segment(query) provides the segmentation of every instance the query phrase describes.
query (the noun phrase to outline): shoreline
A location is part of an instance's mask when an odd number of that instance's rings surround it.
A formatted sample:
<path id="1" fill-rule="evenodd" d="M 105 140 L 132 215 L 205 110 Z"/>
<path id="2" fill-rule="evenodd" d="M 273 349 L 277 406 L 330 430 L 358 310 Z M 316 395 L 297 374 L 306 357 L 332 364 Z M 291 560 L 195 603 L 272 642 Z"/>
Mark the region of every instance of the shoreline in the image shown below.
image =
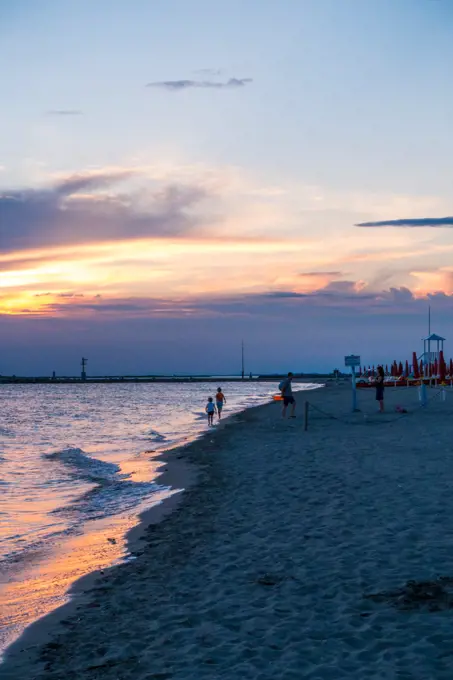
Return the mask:
<path id="1" fill-rule="evenodd" d="M 162 521 L 182 503 L 184 494 L 196 481 L 196 471 L 187 466 L 183 460 L 178 460 L 177 452 L 193 443 L 196 439 L 189 443 L 162 452 L 153 459 L 160 464 L 159 468 L 165 468 L 162 472 L 157 474 L 155 482 L 164 487 L 171 487 L 171 491 L 161 500 L 137 515 L 137 523 L 127 531 L 124 537 L 127 554 L 119 563 L 116 562 L 103 569 L 96 569 L 75 580 L 66 593 L 67 601 L 30 623 L 23 631 L 4 651 L 0 656 L 0 678 L 3 665 L 7 664 L 10 656 L 15 654 L 17 649 L 21 652 L 23 649 L 34 648 L 45 644 L 64 618 L 73 615 L 81 606 L 89 604 L 90 598 L 89 594 L 97 579 L 109 571 L 129 562 L 140 551 L 141 545 L 147 526 L 157 524 Z"/>
<path id="2" fill-rule="evenodd" d="M 183 493 L 181 502 L 159 524 L 149 524 L 139 540 L 140 554 L 134 560 L 108 570 L 86 589 L 86 600 L 51 631 L 47 645 L 8 655 L 1 680 L 148 680 L 152 678 L 182 680 L 189 678 L 269 680 L 273 678 L 336 680 L 371 680 L 377 677 L 448 680 L 451 676 L 451 622 L 453 598 L 450 545 L 453 538 L 453 450 L 449 425 L 453 411 L 453 399 L 439 400 L 434 389 L 428 408 L 420 409 L 415 391 L 387 390 L 385 416 L 378 415 L 373 393 L 360 394 L 358 413 L 351 413 L 351 389 L 332 387 L 311 391 L 298 400 L 298 420 L 281 420 L 279 404 L 259 405 L 232 416 L 226 424 L 184 448 L 182 461 L 198 469 L 197 482 Z M 310 401 L 308 432 L 301 417 L 304 399 Z M 402 404 L 409 412 L 403 418 L 396 408 Z M 423 588 L 433 594 L 425 598 Z"/>
<path id="3" fill-rule="evenodd" d="M 176 453 L 193 443 L 196 439 L 188 444 L 164 451 L 154 460 L 161 463 L 160 467 L 165 469 L 156 478 L 156 482 L 163 486 L 171 487 L 172 491 L 159 502 L 137 515 L 137 524 L 128 531 L 125 536 L 125 543 L 127 550 L 127 555 L 119 564 L 115 563 L 104 569 L 97 569 L 75 580 L 67 592 L 68 600 L 48 613 L 29 624 L 23 631 L 18 638 L 11 643 L 0 657 L 0 678 L 3 666 L 8 664 L 10 657 L 26 649 L 33 649 L 45 644 L 66 617 L 73 616 L 78 609 L 90 603 L 90 593 L 97 580 L 108 572 L 130 562 L 133 557 L 140 553 L 141 543 L 148 526 L 160 523 L 182 503 L 185 492 L 196 483 L 196 471 L 186 464 L 184 460 L 177 460 L 182 457 Z M 170 454 L 170 459 L 161 457 Z"/>
<path id="4" fill-rule="evenodd" d="M 61 623 L 68 617 L 74 616 L 79 609 L 90 604 L 91 593 L 98 579 L 111 571 L 132 563 L 133 559 L 142 554 L 143 542 L 149 529 L 162 523 L 183 504 L 188 491 L 197 486 L 200 476 L 200 470 L 194 455 L 190 455 L 190 449 L 215 433 L 223 430 L 246 411 L 261 408 L 269 404 L 260 404 L 226 416 L 213 429 L 202 432 L 184 444 L 161 451 L 153 458 L 162 470 L 156 477 L 156 483 L 163 487 L 170 487 L 171 491 L 161 500 L 137 515 L 135 525 L 125 533 L 127 556 L 118 563 L 113 564 L 106 568 L 92 571 L 74 581 L 66 594 L 69 599 L 62 604 L 26 626 L 21 635 L 9 645 L 0 656 L 0 671 L 6 672 L 11 659 L 27 650 L 33 650 L 46 644 L 53 635 L 61 629 Z"/>

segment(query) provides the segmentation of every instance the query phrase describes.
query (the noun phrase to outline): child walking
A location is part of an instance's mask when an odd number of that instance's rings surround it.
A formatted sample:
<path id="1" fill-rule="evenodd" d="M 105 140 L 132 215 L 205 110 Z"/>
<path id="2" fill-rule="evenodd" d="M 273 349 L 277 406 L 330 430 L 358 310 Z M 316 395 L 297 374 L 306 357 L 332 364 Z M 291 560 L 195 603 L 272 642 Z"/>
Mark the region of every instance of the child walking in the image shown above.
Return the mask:
<path id="1" fill-rule="evenodd" d="M 220 387 L 217 389 L 216 398 L 216 406 L 218 414 L 218 419 L 220 420 L 221 419 L 221 415 L 224 404 L 226 404 L 226 399 L 224 394 L 223 393 L 221 388 Z"/>
<path id="2" fill-rule="evenodd" d="M 213 398 L 209 396 L 208 401 L 208 402 L 205 409 L 208 416 L 208 426 L 212 426 L 213 424 L 213 420 L 215 412 L 215 406 L 213 402 Z"/>

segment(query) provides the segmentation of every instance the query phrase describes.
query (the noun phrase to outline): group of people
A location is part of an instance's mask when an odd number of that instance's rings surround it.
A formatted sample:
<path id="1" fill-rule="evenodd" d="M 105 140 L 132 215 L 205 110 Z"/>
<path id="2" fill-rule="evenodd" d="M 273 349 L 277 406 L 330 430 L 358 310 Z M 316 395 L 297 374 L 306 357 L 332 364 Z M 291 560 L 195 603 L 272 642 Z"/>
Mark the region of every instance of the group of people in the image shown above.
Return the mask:
<path id="1" fill-rule="evenodd" d="M 288 406 L 291 406 L 290 418 L 295 418 L 296 402 L 292 390 L 293 373 L 289 372 L 287 376 L 279 385 L 279 389 L 281 394 L 282 406 L 282 417 L 286 419 Z M 220 421 L 223 408 L 226 403 L 226 398 L 222 391 L 221 387 L 219 387 L 215 396 L 215 403 L 212 397 L 208 397 L 208 402 L 205 409 L 208 417 L 208 425 L 212 426 L 216 412 Z M 384 413 L 384 384 L 385 376 L 383 366 L 378 366 L 377 375 L 375 382 L 376 392 L 376 399 L 379 404 L 379 412 Z"/>
<path id="2" fill-rule="evenodd" d="M 296 402 L 292 392 L 292 387 L 293 373 L 289 372 L 286 378 L 280 383 L 279 388 L 281 394 L 282 406 L 282 417 L 286 419 L 287 409 L 291 404 L 291 411 L 290 418 L 295 418 Z M 215 413 L 220 421 L 223 408 L 226 403 L 226 399 L 221 387 L 219 387 L 215 396 L 215 403 L 213 397 L 209 397 L 205 410 L 208 417 L 208 426 L 213 426 Z"/>

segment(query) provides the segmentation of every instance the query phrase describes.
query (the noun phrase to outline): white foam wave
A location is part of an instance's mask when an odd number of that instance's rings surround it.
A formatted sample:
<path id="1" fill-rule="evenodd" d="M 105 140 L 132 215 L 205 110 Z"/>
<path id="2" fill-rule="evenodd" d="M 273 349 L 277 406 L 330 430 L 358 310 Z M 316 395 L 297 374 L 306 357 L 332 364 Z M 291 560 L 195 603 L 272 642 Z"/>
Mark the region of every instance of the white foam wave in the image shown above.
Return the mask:
<path id="1" fill-rule="evenodd" d="M 160 488 L 154 482 L 134 482 L 128 479 L 129 475 L 118 474 L 120 469 L 118 465 L 100 460 L 89 456 L 78 448 L 68 448 L 43 456 L 48 460 L 56 460 L 73 469 L 73 473 L 77 478 L 94 482 L 96 486 L 82 495 L 72 503 L 56 509 L 52 514 L 77 517 L 76 522 L 104 518 L 134 508 L 142 500 Z"/>
<path id="2" fill-rule="evenodd" d="M 113 463 L 106 462 L 89 456 L 79 448 L 68 448 L 49 454 L 44 454 L 44 457 L 49 460 L 56 460 L 73 469 L 79 478 L 99 483 L 108 482 L 118 479 L 119 466 Z"/>
<path id="3" fill-rule="evenodd" d="M 147 434 L 155 441 L 164 441 L 167 439 L 166 436 L 160 433 L 156 430 L 150 429 Z"/>

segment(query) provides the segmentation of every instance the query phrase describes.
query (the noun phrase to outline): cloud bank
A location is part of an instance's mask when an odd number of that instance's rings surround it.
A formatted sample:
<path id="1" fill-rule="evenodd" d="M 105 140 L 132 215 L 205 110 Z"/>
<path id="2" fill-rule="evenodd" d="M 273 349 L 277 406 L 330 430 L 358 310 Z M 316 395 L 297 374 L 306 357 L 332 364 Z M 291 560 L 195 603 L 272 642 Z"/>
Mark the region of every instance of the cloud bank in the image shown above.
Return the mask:
<path id="1" fill-rule="evenodd" d="M 250 78 L 231 78 L 225 82 L 217 81 L 178 80 L 162 81 L 148 83 L 146 87 L 163 89 L 172 92 L 178 92 L 189 89 L 237 89 L 245 86 L 254 80 Z"/>
<path id="2" fill-rule="evenodd" d="M 393 227 L 410 228 L 433 227 L 453 227 L 453 216 L 446 216 L 448 217 L 436 218 L 407 218 L 392 220 L 387 220 L 371 222 L 367 222 L 356 224 L 357 227 L 364 227 L 368 228 L 377 227 Z"/>
<path id="3" fill-rule="evenodd" d="M 385 314 L 395 318 L 413 315 L 425 315 L 427 298 L 433 303 L 438 311 L 453 313 L 453 295 L 440 292 L 419 298 L 405 286 L 376 290 L 353 281 L 339 280 L 310 292 L 301 292 L 294 290 L 273 290 L 255 294 L 203 295 L 178 297 L 134 296 L 119 297 L 96 294 L 83 294 L 71 291 L 56 293 L 42 293 L 35 297 L 42 298 L 42 305 L 33 311 L 22 308 L 21 313 L 39 316 L 90 317 L 99 315 L 126 318 L 223 318 L 251 319 L 258 318 L 272 320 L 281 319 L 294 320 L 300 313 L 329 315 L 338 313 L 341 319 L 351 313 L 354 319 Z"/>
<path id="4" fill-rule="evenodd" d="M 81 174 L 67 177 L 48 188 L 16 190 L 0 193 L 0 252 L 53 245 L 78 244 L 146 237 L 172 237 L 190 234 L 202 221 L 201 216 L 195 217 L 191 212 L 207 195 L 203 187 L 173 184 L 151 191 L 145 195 L 131 192 L 122 194 L 96 193 L 100 189 L 110 189 L 114 184 L 132 178 L 136 173 L 125 171 L 113 173 Z"/>

